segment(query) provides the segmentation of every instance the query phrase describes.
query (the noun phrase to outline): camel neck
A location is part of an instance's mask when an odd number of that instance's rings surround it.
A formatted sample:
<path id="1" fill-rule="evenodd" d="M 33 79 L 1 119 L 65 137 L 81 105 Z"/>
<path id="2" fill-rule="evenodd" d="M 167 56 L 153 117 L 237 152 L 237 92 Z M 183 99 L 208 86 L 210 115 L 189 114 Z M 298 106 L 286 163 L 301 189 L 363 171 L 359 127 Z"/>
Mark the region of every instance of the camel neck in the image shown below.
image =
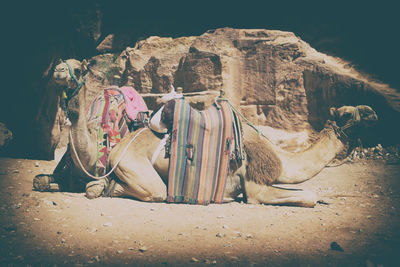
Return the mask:
<path id="1" fill-rule="evenodd" d="M 299 183 L 311 178 L 320 172 L 339 152 L 343 150 L 344 146 L 343 144 L 336 135 L 333 129 L 328 128 L 321 131 L 319 139 L 309 148 L 307 150 L 295 153 L 281 153 L 280 157 L 282 161 L 283 170 L 281 175 L 278 179 L 279 182 L 284 183 L 288 181 L 292 183 Z"/>

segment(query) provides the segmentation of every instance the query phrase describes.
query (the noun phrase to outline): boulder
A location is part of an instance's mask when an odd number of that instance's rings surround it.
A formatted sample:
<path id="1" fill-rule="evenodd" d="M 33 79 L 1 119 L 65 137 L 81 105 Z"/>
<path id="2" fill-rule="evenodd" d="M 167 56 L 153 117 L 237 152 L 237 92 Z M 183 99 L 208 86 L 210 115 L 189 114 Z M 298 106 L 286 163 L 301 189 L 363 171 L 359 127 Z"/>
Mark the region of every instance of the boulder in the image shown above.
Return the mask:
<path id="1" fill-rule="evenodd" d="M 6 149 L 8 145 L 12 140 L 13 136 L 12 132 L 10 131 L 4 123 L 0 122 L 0 153 L 4 152 Z"/>

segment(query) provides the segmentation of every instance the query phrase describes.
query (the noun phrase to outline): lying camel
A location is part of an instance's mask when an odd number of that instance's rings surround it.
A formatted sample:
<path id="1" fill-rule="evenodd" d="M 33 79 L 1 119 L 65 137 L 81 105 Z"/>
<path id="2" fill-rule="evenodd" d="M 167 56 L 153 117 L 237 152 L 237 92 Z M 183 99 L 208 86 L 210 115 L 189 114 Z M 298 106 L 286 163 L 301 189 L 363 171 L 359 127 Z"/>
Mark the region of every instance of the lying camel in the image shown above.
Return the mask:
<path id="1" fill-rule="evenodd" d="M 285 151 L 259 135 L 253 128 L 246 124 L 243 125 L 244 150 L 246 154 L 245 159 L 240 166 L 236 166 L 230 169 L 224 195 L 224 201 L 232 201 L 242 194 L 247 203 L 290 205 L 314 207 L 318 200 L 318 196 L 311 191 L 286 189 L 276 186 L 276 184 L 291 184 L 300 183 L 311 178 L 320 172 L 344 148 L 343 133 L 337 125 L 331 122 L 320 133 L 319 139 L 307 150 L 295 153 Z M 132 197 L 144 201 L 165 201 L 167 197 L 167 185 L 169 160 L 164 157 L 164 147 L 159 145 L 163 137 L 148 128 L 142 128 L 126 135 L 112 150 L 109 156 L 109 165 L 114 167 L 114 173 L 117 178 L 108 193 L 114 197 Z M 85 86 L 83 86 L 79 93 L 71 99 L 68 109 L 72 115 L 71 137 L 70 142 L 75 148 L 76 153 L 71 153 L 72 160 L 80 175 L 86 177 L 82 168 L 89 171 L 93 170 L 95 162 L 95 149 L 89 144 L 94 140 L 90 136 L 90 128 L 87 124 L 85 109 Z M 362 105 L 355 107 L 346 106 L 333 111 L 337 117 L 343 118 L 350 114 L 357 114 L 357 118 L 352 117 L 342 122 L 343 126 L 350 127 L 361 122 L 373 122 L 377 121 L 377 115 L 370 107 Z M 86 184 L 86 195 L 90 198 L 101 196 L 108 188 L 108 179 L 101 179 Z M 79 158 L 82 164 L 77 164 Z"/>

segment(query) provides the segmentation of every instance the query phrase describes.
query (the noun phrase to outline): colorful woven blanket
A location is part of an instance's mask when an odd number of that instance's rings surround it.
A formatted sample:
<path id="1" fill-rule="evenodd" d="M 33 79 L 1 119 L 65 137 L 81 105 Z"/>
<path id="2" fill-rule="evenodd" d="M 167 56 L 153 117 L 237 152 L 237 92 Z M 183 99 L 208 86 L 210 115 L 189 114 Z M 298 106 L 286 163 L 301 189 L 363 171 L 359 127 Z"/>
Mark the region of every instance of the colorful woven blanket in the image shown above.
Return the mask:
<path id="1" fill-rule="evenodd" d="M 223 199 L 226 181 L 229 169 L 229 163 L 234 151 L 234 141 L 235 139 L 233 126 L 235 119 L 234 115 L 227 101 L 218 101 L 206 111 L 197 111 L 182 99 L 178 99 L 175 104 L 170 153 L 169 177 L 167 202 L 197 204 L 221 203 Z"/>
<path id="2" fill-rule="evenodd" d="M 90 107 L 87 112 L 88 126 L 92 128 L 97 128 L 97 159 L 95 173 L 96 176 L 102 176 L 106 174 L 107 158 L 109 153 L 114 146 L 119 143 L 122 137 L 129 131 L 128 124 L 131 120 L 127 113 L 127 106 L 130 101 L 130 109 L 135 110 L 135 114 L 138 118 L 142 112 L 147 112 L 147 106 L 139 94 L 132 88 L 129 89 L 134 91 L 128 94 L 131 96 L 135 95 L 135 102 L 133 102 L 125 97 L 126 93 L 128 87 L 123 87 L 124 91 L 120 91 L 117 87 L 111 87 L 104 90 L 104 93 L 97 96 Z M 133 108 L 133 103 L 138 104 Z"/>

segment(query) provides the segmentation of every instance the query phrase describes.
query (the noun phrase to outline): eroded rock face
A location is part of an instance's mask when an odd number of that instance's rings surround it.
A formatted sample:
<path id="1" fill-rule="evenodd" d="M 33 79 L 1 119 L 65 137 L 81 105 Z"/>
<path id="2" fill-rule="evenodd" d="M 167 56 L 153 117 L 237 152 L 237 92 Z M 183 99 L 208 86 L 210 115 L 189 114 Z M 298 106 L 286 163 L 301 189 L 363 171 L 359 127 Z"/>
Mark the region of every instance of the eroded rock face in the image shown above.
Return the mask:
<path id="1" fill-rule="evenodd" d="M 167 93 L 170 89 L 170 84 L 183 88 L 183 93 L 192 93 L 196 95 L 202 94 L 207 103 L 202 106 L 208 107 L 210 95 L 215 96 L 221 88 L 234 105 L 239 107 L 246 117 L 254 124 L 265 125 L 293 131 L 301 131 L 305 129 L 320 130 L 329 116 L 329 106 L 368 104 L 380 112 L 380 105 L 389 105 L 396 113 L 400 111 L 398 93 L 385 85 L 371 82 L 351 68 L 345 62 L 318 52 L 291 32 L 257 29 L 238 29 L 224 28 L 207 32 L 197 37 L 171 38 L 151 37 L 137 43 L 134 48 L 127 48 L 115 61 L 118 68 L 117 72 L 122 77 L 120 83 L 133 85 L 142 94 Z M 145 95 L 151 108 L 156 101 Z"/>
<path id="2" fill-rule="evenodd" d="M 128 47 L 120 54 L 105 53 L 89 59 L 90 65 L 86 80 L 89 93 L 89 101 L 100 91 L 111 84 L 132 86 L 142 94 L 150 109 L 154 109 L 162 95 L 169 92 L 172 84 L 175 88 L 182 87 L 186 97 L 197 109 L 206 109 L 214 100 L 222 88 L 226 96 L 252 123 L 295 132 L 307 131 L 312 132 L 319 131 L 329 117 L 329 108 L 345 105 L 365 104 L 377 111 L 381 124 L 377 126 L 392 130 L 385 131 L 397 133 L 399 129 L 392 129 L 395 122 L 384 118 L 395 117 L 396 123 L 400 123 L 400 94 L 395 90 L 381 83 L 373 82 L 353 69 L 346 62 L 318 52 L 293 33 L 274 30 L 254 29 L 239 29 L 224 28 L 210 31 L 198 36 L 175 38 L 153 37 L 137 42 L 134 47 Z M 113 47 L 113 38 L 107 38 L 106 47 Z"/>

